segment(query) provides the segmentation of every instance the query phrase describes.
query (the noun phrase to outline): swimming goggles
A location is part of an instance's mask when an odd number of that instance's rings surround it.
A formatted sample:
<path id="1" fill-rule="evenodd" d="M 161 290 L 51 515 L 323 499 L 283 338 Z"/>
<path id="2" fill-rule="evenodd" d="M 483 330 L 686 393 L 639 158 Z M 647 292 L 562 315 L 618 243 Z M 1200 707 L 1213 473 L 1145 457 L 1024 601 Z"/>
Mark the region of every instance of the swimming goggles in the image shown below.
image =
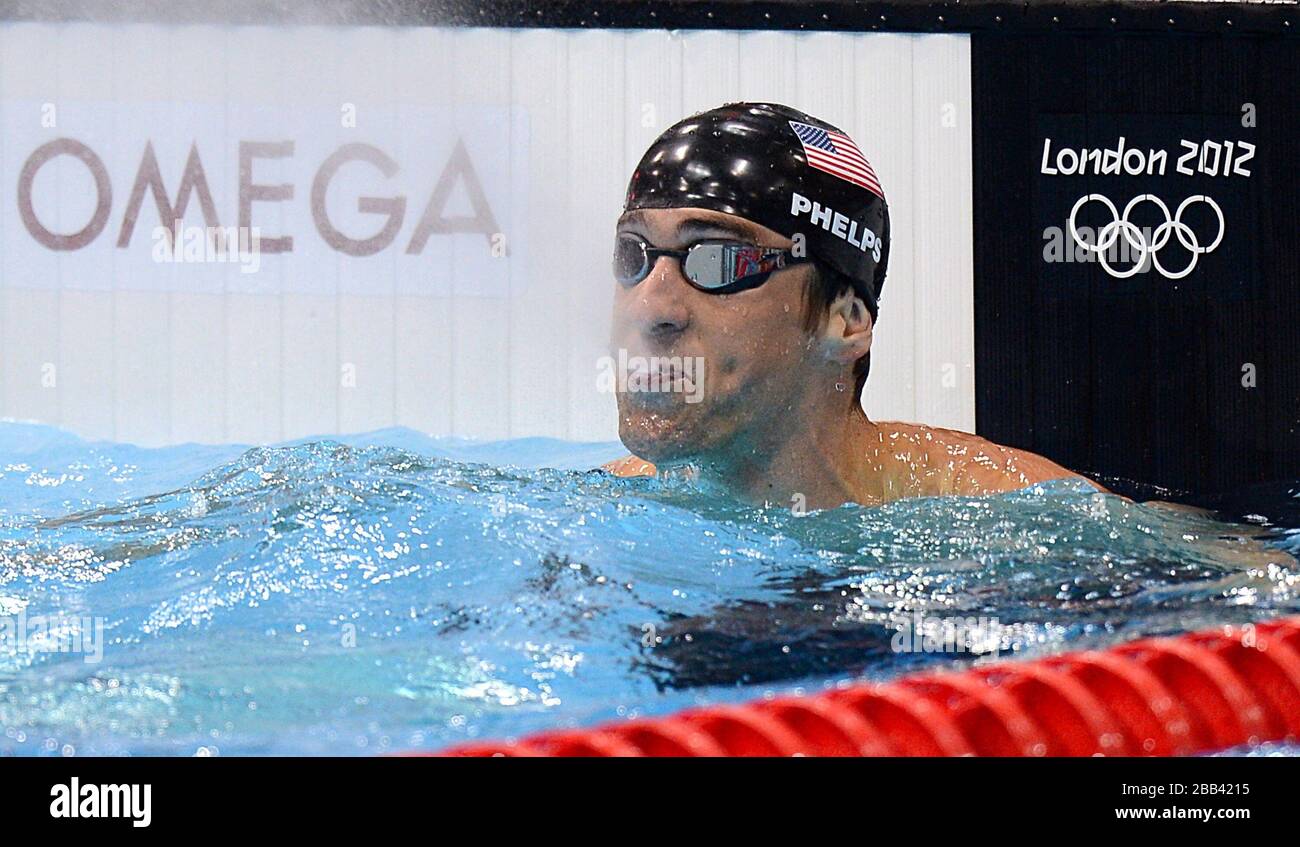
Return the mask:
<path id="1" fill-rule="evenodd" d="M 631 287 L 646 278 L 660 256 L 670 256 L 679 260 L 685 277 L 692 286 L 707 293 L 726 295 L 760 286 L 775 271 L 808 261 L 808 257 L 795 256 L 792 251 L 731 241 L 718 240 L 697 242 L 684 250 L 653 248 L 641 237 L 633 233 L 618 233 L 613 260 L 614 277 L 624 286 Z"/>

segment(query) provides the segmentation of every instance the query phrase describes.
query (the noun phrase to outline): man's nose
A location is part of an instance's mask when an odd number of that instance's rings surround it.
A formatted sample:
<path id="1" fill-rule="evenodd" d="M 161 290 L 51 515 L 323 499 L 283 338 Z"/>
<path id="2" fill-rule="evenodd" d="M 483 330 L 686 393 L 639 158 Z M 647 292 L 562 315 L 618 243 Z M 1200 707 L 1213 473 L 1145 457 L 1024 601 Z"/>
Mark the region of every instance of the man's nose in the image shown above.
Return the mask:
<path id="1" fill-rule="evenodd" d="M 642 332 L 653 341 L 666 344 L 670 343 L 682 334 L 690 324 L 691 316 L 685 300 L 692 289 L 683 276 L 679 262 L 673 257 L 665 256 L 659 258 L 647 277 L 633 289 L 635 320 Z"/>

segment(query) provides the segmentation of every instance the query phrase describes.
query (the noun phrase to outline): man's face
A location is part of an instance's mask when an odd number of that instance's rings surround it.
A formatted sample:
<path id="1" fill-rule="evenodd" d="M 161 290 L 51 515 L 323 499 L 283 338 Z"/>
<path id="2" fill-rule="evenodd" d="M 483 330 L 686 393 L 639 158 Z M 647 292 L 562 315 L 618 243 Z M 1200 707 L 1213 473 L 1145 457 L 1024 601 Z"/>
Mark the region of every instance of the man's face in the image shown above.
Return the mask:
<path id="1" fill-rule="evenodd" d="M 794 400 L 805 387 L 818 363 L 813 340 L 803 328 L 804 293 L 812 270 L 807 263 L 775 272 L 761 286 L 732 294 L 710 294 L 694 288 L 684 276 L 679 259 L 662 256 L 645 279 L 629 287 L 615 282 L 611 347 L 616 362 L 621 354 L 634 366 L 650 364 L 660 390 L 645 390 L 646 380 L 617 384 L 621 440 L 635 455 L 655 463 L 682 461 L 743 445 L 745 438 L 761 438 L 765 428 L 778 427 L 788 430 L 796 424 L 789 420 Z M 616 231 L 637 234 L 653 248 L 685 249 L 702 240 L 728 240 L 776 248 L 791 248 L 791 240 L 737 216 L 701 209 L 641 209 L 623 215 Z"/>

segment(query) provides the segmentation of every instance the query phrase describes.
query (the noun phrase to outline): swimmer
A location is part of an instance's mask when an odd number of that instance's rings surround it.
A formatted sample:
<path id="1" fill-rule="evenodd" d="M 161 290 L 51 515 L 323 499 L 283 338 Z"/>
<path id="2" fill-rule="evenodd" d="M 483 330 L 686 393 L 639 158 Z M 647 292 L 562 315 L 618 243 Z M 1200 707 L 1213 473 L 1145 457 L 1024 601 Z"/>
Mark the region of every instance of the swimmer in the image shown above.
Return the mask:
<path id="1" fill-rule="evenodd" d="M 1083 477 L 1039 455 L 993 443 L 973 434 L 912 423 L 868 420 L 861 403 L 889 255 L 890 225 L 885 195 L 867 160 L 847 136 L 825 122 L 783 105 L 736 102 L 684 119 L 665 131 L 648 149 L 631 177 L 615 236 L 612 347 L 651 371 L 654 379 L 621 383 L 617 392 L 620 439 L 633 455 L 604 466 L 618 476 L 654 475 L 661 469 L 683 468 L 753 503 L 802 503 L 811 510 L 850 502 L 872 505 L 907 497 L 1003 493 L 1048 480 Z"/>

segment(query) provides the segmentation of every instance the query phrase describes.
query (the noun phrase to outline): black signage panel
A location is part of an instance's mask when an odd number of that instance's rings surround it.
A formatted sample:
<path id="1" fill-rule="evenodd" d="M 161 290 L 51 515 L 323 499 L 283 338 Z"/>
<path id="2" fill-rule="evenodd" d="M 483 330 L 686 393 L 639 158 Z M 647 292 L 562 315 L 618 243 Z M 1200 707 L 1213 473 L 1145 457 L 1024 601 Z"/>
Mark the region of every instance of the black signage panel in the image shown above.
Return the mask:
<path id="1" fill-rule="evenodd" d="M 1300 360 L 1295 341 L 1300 312 L 1297 146 L 1300 117 L 1289 82 L 1300 69 L 1295 39 L 1159 36 L 975 36 L 973 40 L 977 425 L 983 435 L 1044 454 L 1082 471 L 1206 495 L 1255 482 L 1300 478 Z"/>

